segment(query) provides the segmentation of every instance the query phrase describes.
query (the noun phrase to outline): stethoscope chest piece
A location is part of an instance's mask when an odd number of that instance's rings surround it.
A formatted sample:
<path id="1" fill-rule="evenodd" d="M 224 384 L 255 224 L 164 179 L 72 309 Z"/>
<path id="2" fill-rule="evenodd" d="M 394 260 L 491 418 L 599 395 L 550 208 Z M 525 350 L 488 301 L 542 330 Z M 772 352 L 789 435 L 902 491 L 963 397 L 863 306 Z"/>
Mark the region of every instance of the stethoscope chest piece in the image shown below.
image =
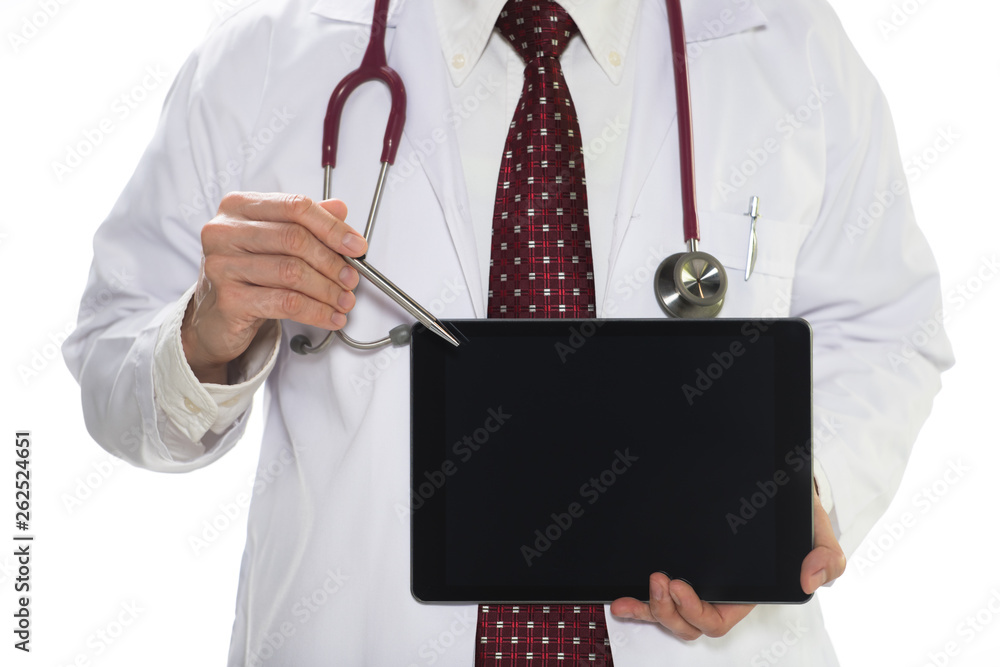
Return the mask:
<path id="1" fill-rule="evenodd" d="M 662 308 L 670 317 L 685 318 L 711 318 L 716 316 L 722 308 L 728 284 L 727 274 L 721 263 L 710 254 L 698 251 L 673 254 L 661 262 L 654 277 L 655 292 Z"/>

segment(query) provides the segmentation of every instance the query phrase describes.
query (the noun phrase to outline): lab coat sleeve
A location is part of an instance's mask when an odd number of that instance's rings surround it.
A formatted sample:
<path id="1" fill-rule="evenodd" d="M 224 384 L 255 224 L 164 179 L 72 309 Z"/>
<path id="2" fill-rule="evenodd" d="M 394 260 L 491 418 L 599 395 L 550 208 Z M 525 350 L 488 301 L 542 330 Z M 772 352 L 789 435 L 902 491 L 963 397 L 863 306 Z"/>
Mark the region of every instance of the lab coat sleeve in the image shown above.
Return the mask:
<path id="1" fill-rule="evenodd" d="M 810 321 L 814 338 L 814 464 L 828 482 L 834 505 L 831 517 L 845 552 L 850 556 L 889 505 L 899 485 L 912 446 L 939 389 L 941 373 L 954 362 L 944 328 L 939 272 L 927 241 L 916 225 L 888 105 L 879 87 L 844 34 L 831 9 L 809 40 L 809 59 L 815 82 L 836 92 L 822 109 L 826 146 L 826 185 L 819 215 L 799 254 L 792 296 L 791 314 Z"/>
<path id="2" fill-rule="evenodd" d="M 249 409 L 219 433 L 209 430 L 199 439 L 191 439 L 166 416 L 154 393 L 154 354 L 161 325 L 185 305 L 186 293 L 198 278 L 201 256 L 200 229 L 214 216 L 224 192 L 239 189 L 246 143 L 257 117 L 269 56 L 269 25 L 250 26 L 231 21 L 221 27 L 186 61 L 169 91 L 156 133 L 120 198 L 95 235 L 93 261 L 76 328 L 62 348 L 67 365 L 81 386 L 85 421 L 90 434 L 106 450 L 138 466 L 161 471 L 180 472 L 208 465 L 235 445 L 245 427 Z M 239 58 L 224 55 L 238 48 Z M 226 70 L 239 65 L 239 72 Z"/>

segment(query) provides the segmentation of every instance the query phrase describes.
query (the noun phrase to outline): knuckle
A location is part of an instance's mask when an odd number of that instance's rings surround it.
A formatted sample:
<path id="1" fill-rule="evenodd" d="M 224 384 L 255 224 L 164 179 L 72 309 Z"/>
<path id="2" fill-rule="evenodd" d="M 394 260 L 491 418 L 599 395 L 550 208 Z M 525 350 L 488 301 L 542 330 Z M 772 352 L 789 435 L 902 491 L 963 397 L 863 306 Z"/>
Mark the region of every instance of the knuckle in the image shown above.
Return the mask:
<path id="1" fill-rule="evenodd" d="M 302 215 L 314 204 L 310 197 L 298 194 L 288 194 L 283 196 L 284 203 L 288 211 L 293 215 Z"/>
<path id="2" fill-rule="evenodd" d="M 227 193 L 222 197 L 218 211 L 220 213 L 237 208 L 245 204 L 249 198 L 247 193 L 240 191 L 233 191 Z"/>
<path id="3" fill-rule="evenodd" d="M 282 284 L 292 286 L 298 286 L 303 282 L 305 271 L 302 261 L 293 257 L 286 257 L 278 261 L 278 277 Z"/>
<path id="4" fill-rule="evenodd" d="M 279 307 L 284 314 L 289 315 L 296 315 L 303 309 L 305 301 L 303 295 L 297 292 L 289 290 L 284 290 L 280 298 Z"/>
<path id="5" fill-rule="evenodd" d="M 308 240 L 306 230 L 294 223 L 283 225 L 280 235 L 282 247 L 288 252 L 295 255 L 302 255 L 307 247 Z"/>
<path id="6" fill-rule="evenodd" d="M 201 240 L 203 248 L 212 247 L 219 238 L 225 233 L 226 225 L 217 219 L 213 219 L 203 226 L 201 232 Z"/>
<path id="7" fill-rule="evenodd" d="M 215 283 L 222 276 L 225 271 L 226 263 L 226 259 L 222 256 L 213 254 L 205 255 L 204 262 L 204 272 L 207 277 Z"/>

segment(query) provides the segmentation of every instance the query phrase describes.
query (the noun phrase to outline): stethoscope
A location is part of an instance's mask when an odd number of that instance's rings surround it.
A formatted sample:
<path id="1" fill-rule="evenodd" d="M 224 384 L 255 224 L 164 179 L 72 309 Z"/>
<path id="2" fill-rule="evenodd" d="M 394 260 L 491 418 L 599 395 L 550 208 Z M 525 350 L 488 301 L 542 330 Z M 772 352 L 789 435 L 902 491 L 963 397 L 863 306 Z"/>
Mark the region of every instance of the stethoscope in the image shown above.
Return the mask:
<path id="1" fill-rule="evenodd" d="M 728 276 L 721 262 L 710 254 L 699 250 L 700 232 L 695 193 L 693 138 L 686 46 L 680 0 L 666 0 L 674 75 L 680 155 L 684 239 L 688 252 L 674 254 L 663 260 L 656 271 L 653 283 L 657 300 L 668 316 L 682 318 L 711 318 L 720 313 L 728 287 Z M 391 97 L 391 108 L 384 137 L 379 176 L 363 235 L 369 245 L 389 168 L 394 163 L 405 121 L 406 93 L 401 78 L 386 62 L 385 39 L 389 0 L 376 0 L 370 39 L 360 66 L 341 81 L 331 95 L 324 123 L 322 164 L 324 169 L 323 199 L 330 199 L 341 116 L 347 98 L 362 83 L 378 80 L 388 85 Z M 344 257 L 345 261 L 429 329 L 457 347 L 460 343 L 439 320 L 377 270 L 363 257 L 357 258 Z M 400 346 L 409 343 L 409 325 L 403 324 L 394 328 L 382 339 L 369 342 L 356 341 L 342 330 L 328 333 L 319 345 L 313 347 L 307 335 L 299 334 L 292 338 L 290 345 L 293 351 L 300 354 L 319 352 L 327 347 L 335 335 L 355 349 L 372 350 L 389 344 Z M 759 199 L 753 196 L 748 213 L 751 223 L 745 280 L 752 274 L 757 252 L 756 222 L 758 218 Z"/>

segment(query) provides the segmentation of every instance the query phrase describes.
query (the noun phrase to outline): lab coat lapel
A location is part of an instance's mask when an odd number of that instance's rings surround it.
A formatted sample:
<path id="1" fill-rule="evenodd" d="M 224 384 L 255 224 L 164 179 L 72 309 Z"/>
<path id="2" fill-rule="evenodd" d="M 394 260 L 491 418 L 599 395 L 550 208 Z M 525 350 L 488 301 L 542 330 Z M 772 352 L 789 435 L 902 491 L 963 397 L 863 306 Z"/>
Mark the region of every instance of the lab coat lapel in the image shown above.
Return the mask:
<path id="1" fill-rule="evenodd" d="M 677 151 L 676 147 L 665 147 L 664 143 L 676 120 L 676 106 L 671 65 L 666 12 L 661 2 L 658 9 L 648 2 L 643 5 L 637 26 L 632 57 L 637 57 L 632 110 L 629 126 L 625 158 L 613 226 L 609 278 L 614 272 L 614 265 L 634 211 L 636 202 L 654 163 L 661 150 Z"/>
<path id="2" fill-rule="evenodd" d="M 485 317 L 485 289 L 481 281 L 468 197 L 455 129 L 446 120 L 450 107 L 449 82 L 443 63 L 431 2 L 411 3 L 398 18 L 398 28 L 388 56 L 389 63 L 400 75 L 405 85 L 415 82 L 407 90 L 408 109 L 404 134 L 407 141 L 402 144 L 398 160 L 408 159 L 419 164 L 435 193 L 460 262 L 461 269 L 472 299 L 474 311 L 477 317 Z"/>

